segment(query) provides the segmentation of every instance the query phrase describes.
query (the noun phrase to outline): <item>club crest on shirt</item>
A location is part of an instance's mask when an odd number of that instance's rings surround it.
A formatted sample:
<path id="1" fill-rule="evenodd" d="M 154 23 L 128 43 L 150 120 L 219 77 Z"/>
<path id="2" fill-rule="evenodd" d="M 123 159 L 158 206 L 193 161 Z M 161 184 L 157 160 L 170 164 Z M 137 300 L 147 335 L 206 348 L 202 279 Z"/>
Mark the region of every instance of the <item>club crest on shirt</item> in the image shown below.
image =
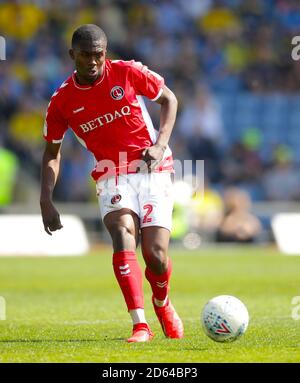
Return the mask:
<path id="1" fill-rule="evenodd" d="M 120 194 L 116 194 L 118 195 L 114 195 L 111 199 L 111 204 L 115 204 L 119 202 L 121 199 L 122 198 Z"/>
<path id="2" fill-rule="evenodd" d="M 111 97 L 115 100 L 121 100 L 123 98 L 124 94 L 125 93 L 123 88 L 120 86 L 114 86 L 111 90 L 110 95 L 111 93 Z"/>

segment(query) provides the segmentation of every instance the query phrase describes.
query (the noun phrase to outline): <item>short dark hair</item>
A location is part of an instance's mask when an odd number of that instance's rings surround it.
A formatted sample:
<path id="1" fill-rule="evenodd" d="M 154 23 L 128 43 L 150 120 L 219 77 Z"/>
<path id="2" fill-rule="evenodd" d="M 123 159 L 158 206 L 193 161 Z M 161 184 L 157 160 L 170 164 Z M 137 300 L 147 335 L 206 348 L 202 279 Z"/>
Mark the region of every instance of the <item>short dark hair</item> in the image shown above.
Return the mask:
<path id="1" fill-rule="evenodd" d="M 94 24 L 84 24 L 75 30 L 72 37 L 72 48 L 78 47 L 83 43 L 85 42 L 90 43 L 94 41 L 100 41 L 107 45 L 107 38 L 105 33 L 101 28 Z"/>

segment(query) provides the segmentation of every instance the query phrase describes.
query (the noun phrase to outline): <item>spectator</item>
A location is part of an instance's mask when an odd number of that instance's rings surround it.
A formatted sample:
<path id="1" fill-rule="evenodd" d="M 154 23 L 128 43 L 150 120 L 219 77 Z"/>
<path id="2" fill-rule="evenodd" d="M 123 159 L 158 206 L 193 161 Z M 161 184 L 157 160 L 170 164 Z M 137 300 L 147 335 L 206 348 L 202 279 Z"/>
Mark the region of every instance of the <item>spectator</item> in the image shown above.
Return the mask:
<path id="1" fill-rule="evenodd" d="M 274 159 L 273 164 L 269 170 L 264 175 L 262 181 L 266 196 L 269 200 L 278 201 L 300 201 L 300 174 L 299 169 L 297 169 L 293 160 L 293 154 L 290 148 L 280 144 L 274 151 Z"/>
<path id="2" fill-rule="evenodd" d="M 186 107 L 183 109 L 179 123 L 179 132 L 188 140 L 192 140 L 196 137 L 202 137 L 210 140 L 219 145 L 221 145 L 224 138 L 223 125 L 219 109 L 216 101 L 213 96 L 206 87 L 201 86 L 197 88 L 191 100 L 186 101 Z"/>
<path id="3" fill-rule="evenodd" d="M 18 164 L 19 166 L 18 160 L 15 154 L 9 150 L 3 147 L 0 141 L 0 208 L 4 206 L 9 205 L 13 200 L 14 194 L 14 190 L 16 182 L 18 169 Z"/>
<path id="4" fill-rule="evenodd" d="M 227 185 L 239 185 L 258 182 L 261 176 L 263 168 L 262 160 L 260 159 L 259 148 L 261 144 L 261 134 L 256 128 L 249 128 L 244 133 L 240 141 L 234 143 L 223 159 L 222 164 L 222 170 L 224 178 L 224 183 Z"/>
<path id="5" fill-rule="evenodd" d="M 28 2 L 24 4 L 20 4 L 17 0 L 12 0 L 8 3 L 0 4 L 0 31 L 4 33 L 5 35 L 22 40 L 28 40 L 32 38 L 37 32 L 39 27 L 45 20 L 46 16 L 42 9 L 41 9 L 35 5 Z"/>
<path id="6" fill-rule="evenodd" d="M 186 141 L 189 152 L 193 161 L 200 160 L 204 160 L 207 175 L 212 182 L 218 182 L 220 175 L 220 164 L 219 164 L 221 153 L 220 151 L 223 140 L 223 128 L 219 110 L 215 101 L 207 89 L 202 87 L 198 89 L 194 99 L 183 109 L 179 123 L 179 132 Z"/>
<path id="7" fill-rule="evenodd" d="M 229 242 L 246 243 L 258 240 L 261 233 L 262 227 L 259 219 L 250 212 L 251 206 L 251 201 L 248 194 L 246 192 L 236 188 L 230 188 L 225 191 L 223 200 L 224 202 L 224 216 L 217 231 L 216 240 L 219 242 Z"/>
<path id="8" fill-rule="evenodd" d="M 207 178 L 204 183 L 204 190 L 197 190 L 192 197 L 191 201 L 191 205 L 192 213 L 190 221 L 190 230 L 196 232 L 202 236 L 200 237 L 205 237 L 210 240 L 214 237 L 217 230 L 220 224 L 222 219 L 223 207 L 223 202 L 221 197 L 219 193 L 211 187 Z"/>

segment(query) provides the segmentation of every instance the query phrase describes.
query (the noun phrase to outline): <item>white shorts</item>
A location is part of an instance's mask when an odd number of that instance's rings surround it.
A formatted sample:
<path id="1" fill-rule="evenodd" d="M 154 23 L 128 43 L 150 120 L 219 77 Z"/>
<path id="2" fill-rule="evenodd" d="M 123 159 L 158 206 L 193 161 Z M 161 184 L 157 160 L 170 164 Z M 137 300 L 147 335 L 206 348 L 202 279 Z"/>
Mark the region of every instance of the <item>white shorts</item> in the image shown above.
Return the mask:
<path id="1" fill-rule="evenodd" d="M 128 174 L 103 180 L 97 181 L 97 191 L 102 220 L 108 213 L 125 208 L 129 209 L 136 213 L 140 220 L 140 227 L 159 226 L 166 228 L 171 231 L 172 223 L 173 197 L 173 186 L 170 173 L 136 173 L 132 174 Z"/>

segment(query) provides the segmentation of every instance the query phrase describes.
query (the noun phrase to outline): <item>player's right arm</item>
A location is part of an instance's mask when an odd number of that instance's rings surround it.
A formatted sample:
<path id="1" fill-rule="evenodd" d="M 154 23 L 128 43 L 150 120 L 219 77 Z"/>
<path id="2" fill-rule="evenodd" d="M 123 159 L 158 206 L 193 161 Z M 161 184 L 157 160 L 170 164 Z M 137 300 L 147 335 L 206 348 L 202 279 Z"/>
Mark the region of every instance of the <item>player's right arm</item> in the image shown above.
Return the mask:
<path id="1" fill-rule="evenodd" d="M 65 132 L 68 128 L 68 121 L 66 120 L 62 111 L 64 96 L 61 92 L 66 88 L 68 84 L 65 81 L 58 90 L 54 92 L 48 105 L 43 131 L 43 135 L 46 141 L 46 144 L 42 160 L 41 179 L 41 185 L 40 204 L 42 217 L 45 230 L 49 235 L 53 235 L 51 232 L 61 229 L 62 225 L 60 221 L 60 216 L 53 203 L 53 191 L 58 177 L 60 166 L 60 151 Z"/>
<path id="2" fill-rule="evenodd" d="M 45 230 L 50 236 L 52 231 L 60 230 L 63 227 L 60 221 L 60 216 L 53 203 L 52 198 L 54 188 L 58 177 L 60 166 L 60 151 L 61 143 L 55 143 L 47 142 L 46 145 L 42 160 L 41 179 L 41 185 L 40 204 L 42 217 Z"/>

